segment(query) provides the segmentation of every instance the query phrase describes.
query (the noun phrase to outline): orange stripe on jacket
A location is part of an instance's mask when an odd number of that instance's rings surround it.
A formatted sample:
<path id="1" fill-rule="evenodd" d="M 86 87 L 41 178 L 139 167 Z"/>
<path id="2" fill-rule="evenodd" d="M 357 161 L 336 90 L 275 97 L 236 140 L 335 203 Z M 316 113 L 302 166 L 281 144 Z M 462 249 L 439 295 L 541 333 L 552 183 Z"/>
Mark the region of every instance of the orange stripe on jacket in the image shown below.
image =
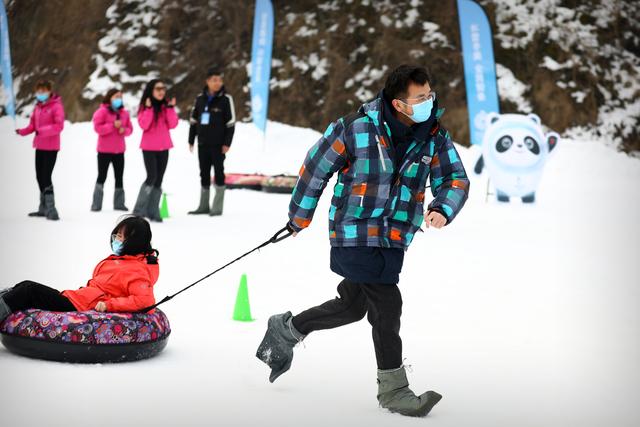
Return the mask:
<path id="1" fill-rule="evenodd" d="M 364 196 L 366 193 L 367 188 L 367 184 L 365 183 L 361 183 L 363 184 L 357 184 L 352 187 L 352 194 L 355 195 Z"/>
<path id="2" fill-rule="evenodd" d="M 379 136 L 379 138 L 380 142 L 383 147 L 387 148 L 389 147 L 388 143 L 384 137 L 385 136 Z"/>
<path id="3" fill-rule="evenodd" d="M 457 180 L 453 180 L 451 184 L 451 187 L 456 188 L 465 189 L 468 187 L 468 183 L 464 182 L 466 181 Z"/>
<path id="4" fill-rule="evenodd" d="M 311 221 L 308 219 L 303 218 L 299 217 L 295 217 L 293 220 L 293 221 L 297 226 L 301 228 L 305 228 L 308 227 Z"/>

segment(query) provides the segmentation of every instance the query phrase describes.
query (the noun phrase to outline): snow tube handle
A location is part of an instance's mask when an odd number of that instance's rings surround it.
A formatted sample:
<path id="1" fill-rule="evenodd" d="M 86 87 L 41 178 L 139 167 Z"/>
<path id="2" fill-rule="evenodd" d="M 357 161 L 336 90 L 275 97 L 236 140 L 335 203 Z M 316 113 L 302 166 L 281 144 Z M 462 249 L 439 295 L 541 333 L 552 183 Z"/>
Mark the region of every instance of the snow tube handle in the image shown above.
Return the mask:
<path id="1" fill-rule="evenodd" d="M 280 230 L 271 238 L 269 242 L 272 243 L 277 243 L 289 237 L 293 234 L 293 231 L 290 229 L 288 223 L 285 227 Z M 280 235 L 284 233 L 287 233 L 283 235 Z"/>

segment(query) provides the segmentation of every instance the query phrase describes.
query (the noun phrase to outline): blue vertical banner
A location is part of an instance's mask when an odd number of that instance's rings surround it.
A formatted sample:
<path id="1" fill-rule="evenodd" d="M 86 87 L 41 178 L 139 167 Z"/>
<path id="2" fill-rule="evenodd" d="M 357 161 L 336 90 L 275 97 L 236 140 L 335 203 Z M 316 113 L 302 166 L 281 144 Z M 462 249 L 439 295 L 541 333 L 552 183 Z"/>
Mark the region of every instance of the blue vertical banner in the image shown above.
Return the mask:
<path id="1" fill-rule="evenodd" d="M 457 0 L 462 47 L 465 83 L 469 116 L 469 123 L 471 143 L 481 145 L 484 133 L 487 114 L 492 112 L 499 113 L 499 106 L 497 85 L 491 28 L 486 14 L 482 7 L 473 0 Z"/>
<path id="2" fill-rule="evenodd" d="M 251 104 L 253 121 L 256 126 L 264 133 L 266 129 L 268 107 L 269 87 L 270 74 L 274 25 L 273 8 L 270 0 L 256 0 L 253 33 L 250 83 L 251 87 Z"/>
<path id="3" fill-rule="evenodd" d="M 0 72 L 2 75 L 2 79 L 5 102 L 5 110 L 7 115 L 11 116 L 15 119 L 15 101 L 13 89 L 12 73 L 10 47 L 9 40 L 8 21 L 5 8 L 4 1 L 0 0 Z"/>

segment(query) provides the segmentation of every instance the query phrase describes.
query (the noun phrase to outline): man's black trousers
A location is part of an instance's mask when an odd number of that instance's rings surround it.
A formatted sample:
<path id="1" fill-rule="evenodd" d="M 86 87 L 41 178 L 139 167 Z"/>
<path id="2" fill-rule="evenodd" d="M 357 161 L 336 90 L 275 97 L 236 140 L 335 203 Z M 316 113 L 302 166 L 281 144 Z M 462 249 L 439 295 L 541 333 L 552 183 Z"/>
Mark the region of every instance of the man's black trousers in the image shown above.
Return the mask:
<path id="1" fill-rule="evenodd" d="M 318 330 L 331 329 L 352 323 L 363 319 L 366 314 L 371 325 L 378 369 L 394 369 L 402 366 L 402 342 L 399 334 L 402 309 L 402 299 L 400 291 L 396 284 L 375 284 L 357 283 L 344 279 L 337 288 L 339 296 L 320 305 L 304 311 L 293 318 L 293 326 L 300 332 L 305 335 Z"/>
<path id="2" fill-rule="evenodd" d="M 202 188 L 209 188 L 211 184 L 211 168 L 214 168 L 214 176 L 215 185 L 219 186 L 223 186 L 225 183 L 224 166 L 225 154 L 222 153 L 222 145 L 204 144 L 198 144 L 198 153 L 200 170 L 201 184 Z"/>

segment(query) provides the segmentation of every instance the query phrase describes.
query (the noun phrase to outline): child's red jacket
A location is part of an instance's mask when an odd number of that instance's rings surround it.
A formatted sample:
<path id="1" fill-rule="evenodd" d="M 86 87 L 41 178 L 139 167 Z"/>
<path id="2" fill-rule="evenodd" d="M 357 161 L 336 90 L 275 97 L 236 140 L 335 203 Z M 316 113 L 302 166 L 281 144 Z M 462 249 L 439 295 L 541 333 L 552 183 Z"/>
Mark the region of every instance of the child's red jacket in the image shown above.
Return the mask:
<path id="1" fill-rule="evenodd" d="M 156 257 L 143 255 L 129 256 L 120 256 L 112 255 L 102 261 L 95 267 L 92 278 L 88 281 L 86 286 L 76 290 L 66 290 L 61 293 L 69 299 L 78 311 L 93 310 L 98 302 L 102 301 L 106 303 L 108 312 L 133 312 L 149 306 L 155 303 L 153 288 L 158 279 L 159 273 L 159 267 Z"/>

